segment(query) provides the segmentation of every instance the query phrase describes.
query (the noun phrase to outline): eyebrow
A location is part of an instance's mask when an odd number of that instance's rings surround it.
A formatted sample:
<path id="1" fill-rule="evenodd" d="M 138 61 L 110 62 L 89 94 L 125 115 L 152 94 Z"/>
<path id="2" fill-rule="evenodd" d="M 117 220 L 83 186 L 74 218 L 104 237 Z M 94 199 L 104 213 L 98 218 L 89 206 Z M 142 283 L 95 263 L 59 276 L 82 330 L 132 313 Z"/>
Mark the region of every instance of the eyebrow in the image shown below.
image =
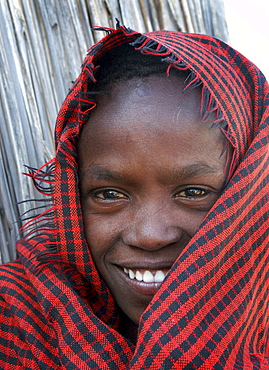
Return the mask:
<path id="1" fill-rule="evenodd" d="M 172 183 L 177 181 L 180 179 L 193 178 L 197 177 L 201 175 L 219 174 L 219 169 L 215 167 L 210 166 L 207 164 L 202 162 L 198 162 L 193 164 L 183 166 L 178 168 L 174 168 L 172 171 L 168 171 L 164 174 L 160 175 L 161 182 L 166 183 Z M 107 181 L 128 182 L 128 174 L 126 175 L 114 170 L 111 170 L 104 166 L 98 165 L 93 165 L 85 171 L 80 173 L 81 178 L 90 178 L 94 180 L 101 181 Z"/>
<path id="2" fill-rule="evenodd" d="M 160 178 L 163 183 L 166 184 L 177 182 L 179 179 L 182 180 L 186 180 L 186 179 L 198 177 L 202 175 L 211 175 L 215 174 L 219 175 L 220 173 L 219 169 L 215 167 L 210 166 L 207 164 L 202 162 L 198 162 L 193 164 L 183 166 L 176 168 L 171 171 L 167 171 L 166 175 L 161 175 Z"/>
<path id="3" fill-rule="evenodd" d="M 124 181 L 124 178 L 120 172 L 108 169 L 106 167 L 97 165 L 89 168 L 85 171 L 80 171 L 80 176 L 83 178 L 90 178 L 94 180 L 104 180 L 108 181 L 110 180 L 114 180 L 122 182 Z"/>

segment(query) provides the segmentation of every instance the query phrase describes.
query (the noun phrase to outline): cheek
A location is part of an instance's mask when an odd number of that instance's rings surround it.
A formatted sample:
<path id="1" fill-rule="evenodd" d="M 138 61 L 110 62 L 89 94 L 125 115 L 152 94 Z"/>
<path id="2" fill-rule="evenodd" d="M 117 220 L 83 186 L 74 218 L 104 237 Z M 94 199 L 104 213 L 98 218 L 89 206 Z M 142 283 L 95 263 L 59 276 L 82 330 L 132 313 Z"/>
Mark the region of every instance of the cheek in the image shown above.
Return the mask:
<path id="1" fill-rule="evenodd" d="M 88 213 L 89 212 L 83 212 L 84 227 L 86 239 L 95 263 L 98 264 L 98 261 L 105 260 L 107 255 L 115 249 L 115 246 L 124 240 L 125 230 L 135 230 L 139 235 L 141 231 L 140 229 L 145 223 L 145 212 L 144 212 L 138 210 L 131 212 L 131 216 L 128 212 L 120 212 L 114 215 L 107 216 Z M 186 234 L 189 238 L 193 237 L 195 233 L 198 229 L 206 215 L 208 211 L 199 211 L 190 209 L 186 207 L 171 208 L 166 214 L 163 209 L 163 214 L 158 216 L 158 221 L 160 217 L 163 224 L 158 226 L 161 227 L 167 225 L 181 230 L 182 234 Z"/>
<path id="2" fill-rule="evenodd" d="M 84 226 L 86 239 L 95 262 L 96 263 L 104 258 L 104 257 L 109 251 L 112 247 L 117 239 L 120 233 L 118 223 L 113 222 L 113 220 L 97 216 L 99 215 L 85 214 L 83 213 Z"/>
<path id="3" fill-rule="evenodd" d="M 179 212 L 179 216 L 178 217 L 182 221 L 178 223 L 180 224 L 182 230 L 184 230 L 191 239 L 199 228 L 205 217 L 207 213 L 207 211 L 200 211 L 187 209 L 181 212 Z"/>

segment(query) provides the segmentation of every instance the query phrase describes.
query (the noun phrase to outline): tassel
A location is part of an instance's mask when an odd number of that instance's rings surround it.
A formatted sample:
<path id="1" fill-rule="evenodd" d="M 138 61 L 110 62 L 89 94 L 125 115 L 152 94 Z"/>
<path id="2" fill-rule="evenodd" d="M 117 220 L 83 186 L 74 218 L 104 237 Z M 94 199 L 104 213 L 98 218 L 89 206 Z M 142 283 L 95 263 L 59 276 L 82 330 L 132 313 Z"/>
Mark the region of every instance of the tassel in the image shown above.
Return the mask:
<path id="1" fill-rule="evenodd" d="M 35 188 L 42 194 L 48 196 L 50 196 L 53 192 L 52 184 L 54 180 L 55 166 L 54 159 L 53 159 L 48 162 L 38 169 L 28 166 L 25 165 L 29 172 L 27 173 L 23 173 L 23 174 L 32 178 Z M 42 185 L 44 184 L 49 184 L 46 186 Z"/>

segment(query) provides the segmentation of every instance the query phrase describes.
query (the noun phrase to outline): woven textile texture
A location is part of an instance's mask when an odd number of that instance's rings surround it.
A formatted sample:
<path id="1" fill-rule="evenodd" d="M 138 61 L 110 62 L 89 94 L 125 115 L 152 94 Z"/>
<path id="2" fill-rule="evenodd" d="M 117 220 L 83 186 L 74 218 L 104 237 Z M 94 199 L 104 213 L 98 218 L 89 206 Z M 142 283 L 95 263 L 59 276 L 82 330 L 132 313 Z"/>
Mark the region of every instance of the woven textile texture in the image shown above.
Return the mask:
<path id="1" fill-rule="evenodd" d="M 201 35 L 163 31 L 141 34 L 120 26 L 115 30 L 107 29 L 107 36 L 89 50 L 82 66 L 82 72 L 73 85 L 59 113 L 56 125 L 56 156 L 49 164 L 30 174 L 39 190 L 45 192 L 52 201 L 50 208 L 38 217 L 27 222 L 28 235 L 17 244 L 18 260 L 1 266 L 0 337 L 0 369 L 86 369 L 177 369 L 232 370 L 269 369 L 269 295 L 268 282 L 269 262 L 268 207 L 268 149 L 269 127 L 268 84 L 262 74 L 252 63 L 226 44 L 211 37 Z M 118 332 L 118 309 L 108 289 L 96 271 L 84 235 L 78 184 L 76 145 L 81 130 L 95 104 L 88 92 L 89 81 L 93 80 L 98 60 L 106 51 L 128 42 L 144 53 L 163 55 L 167 62 L 179 68 L 189 68 L 193 73 L 192 81 L 199 80 L 203 83 L 205 113 L 215 109 L 228 126 L 226 134 L 233 148 L 233 158 L 228 182 L 222 194 L 207 215 L 199 229 L 171 269 L 165 281 L 141 317 L 137 345 L 132 344 Z"/>

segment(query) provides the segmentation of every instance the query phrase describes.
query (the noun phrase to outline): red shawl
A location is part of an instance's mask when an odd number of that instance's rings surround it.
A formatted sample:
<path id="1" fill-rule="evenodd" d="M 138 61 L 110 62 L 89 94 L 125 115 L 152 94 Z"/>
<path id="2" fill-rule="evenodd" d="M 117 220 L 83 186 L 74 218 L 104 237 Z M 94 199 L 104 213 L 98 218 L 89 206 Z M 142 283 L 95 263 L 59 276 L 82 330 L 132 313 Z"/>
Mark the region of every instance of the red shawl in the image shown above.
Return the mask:
<path id="1" fill-rule="evenodd" d="M 259 70 L 249 60 L 224 43 L 209 36 L 163 31 L 152 32 L 143 35 L 120 26 L 117 30 L 107 30 L 108 35 L 89 50 L 79 76 L 62 106 L 56 123 L 56 156 L 53 161 L 31 175 L 40 189 L 53 199 L 52 207 L 38 218 L 28 222 L 29 235 L 17 244 L 19 260 L 1 267 L 0 340 L 0 369 L 15 369 L 167 369 L 269 369 L 269 300 L 268 277 L 269 268 L 268 197 L 268 125 L 269 121 L 268 84 Z M 95 269 L 84 235 L 77 182 L 77 168 L 76 145 L 80 130 L 94 104 L 87 93 L 88 82 L 92 79 L 99 57 L 107 50 L 127 42 L 143 52 L 161 55 L 176 66 L 190 69 L 195 79 L 202 81 L 208 99 L 204 103 L 205 110 L 218 109 L 228 125 L 227 135 L 234 149 L 233 164 L 230 179 L 223 193 L 208 214 L 198 231 L 178 259 L 141 318 L 137 344 L 133 345 L 118 332 L 118 310 L 113 298 Z"/>

